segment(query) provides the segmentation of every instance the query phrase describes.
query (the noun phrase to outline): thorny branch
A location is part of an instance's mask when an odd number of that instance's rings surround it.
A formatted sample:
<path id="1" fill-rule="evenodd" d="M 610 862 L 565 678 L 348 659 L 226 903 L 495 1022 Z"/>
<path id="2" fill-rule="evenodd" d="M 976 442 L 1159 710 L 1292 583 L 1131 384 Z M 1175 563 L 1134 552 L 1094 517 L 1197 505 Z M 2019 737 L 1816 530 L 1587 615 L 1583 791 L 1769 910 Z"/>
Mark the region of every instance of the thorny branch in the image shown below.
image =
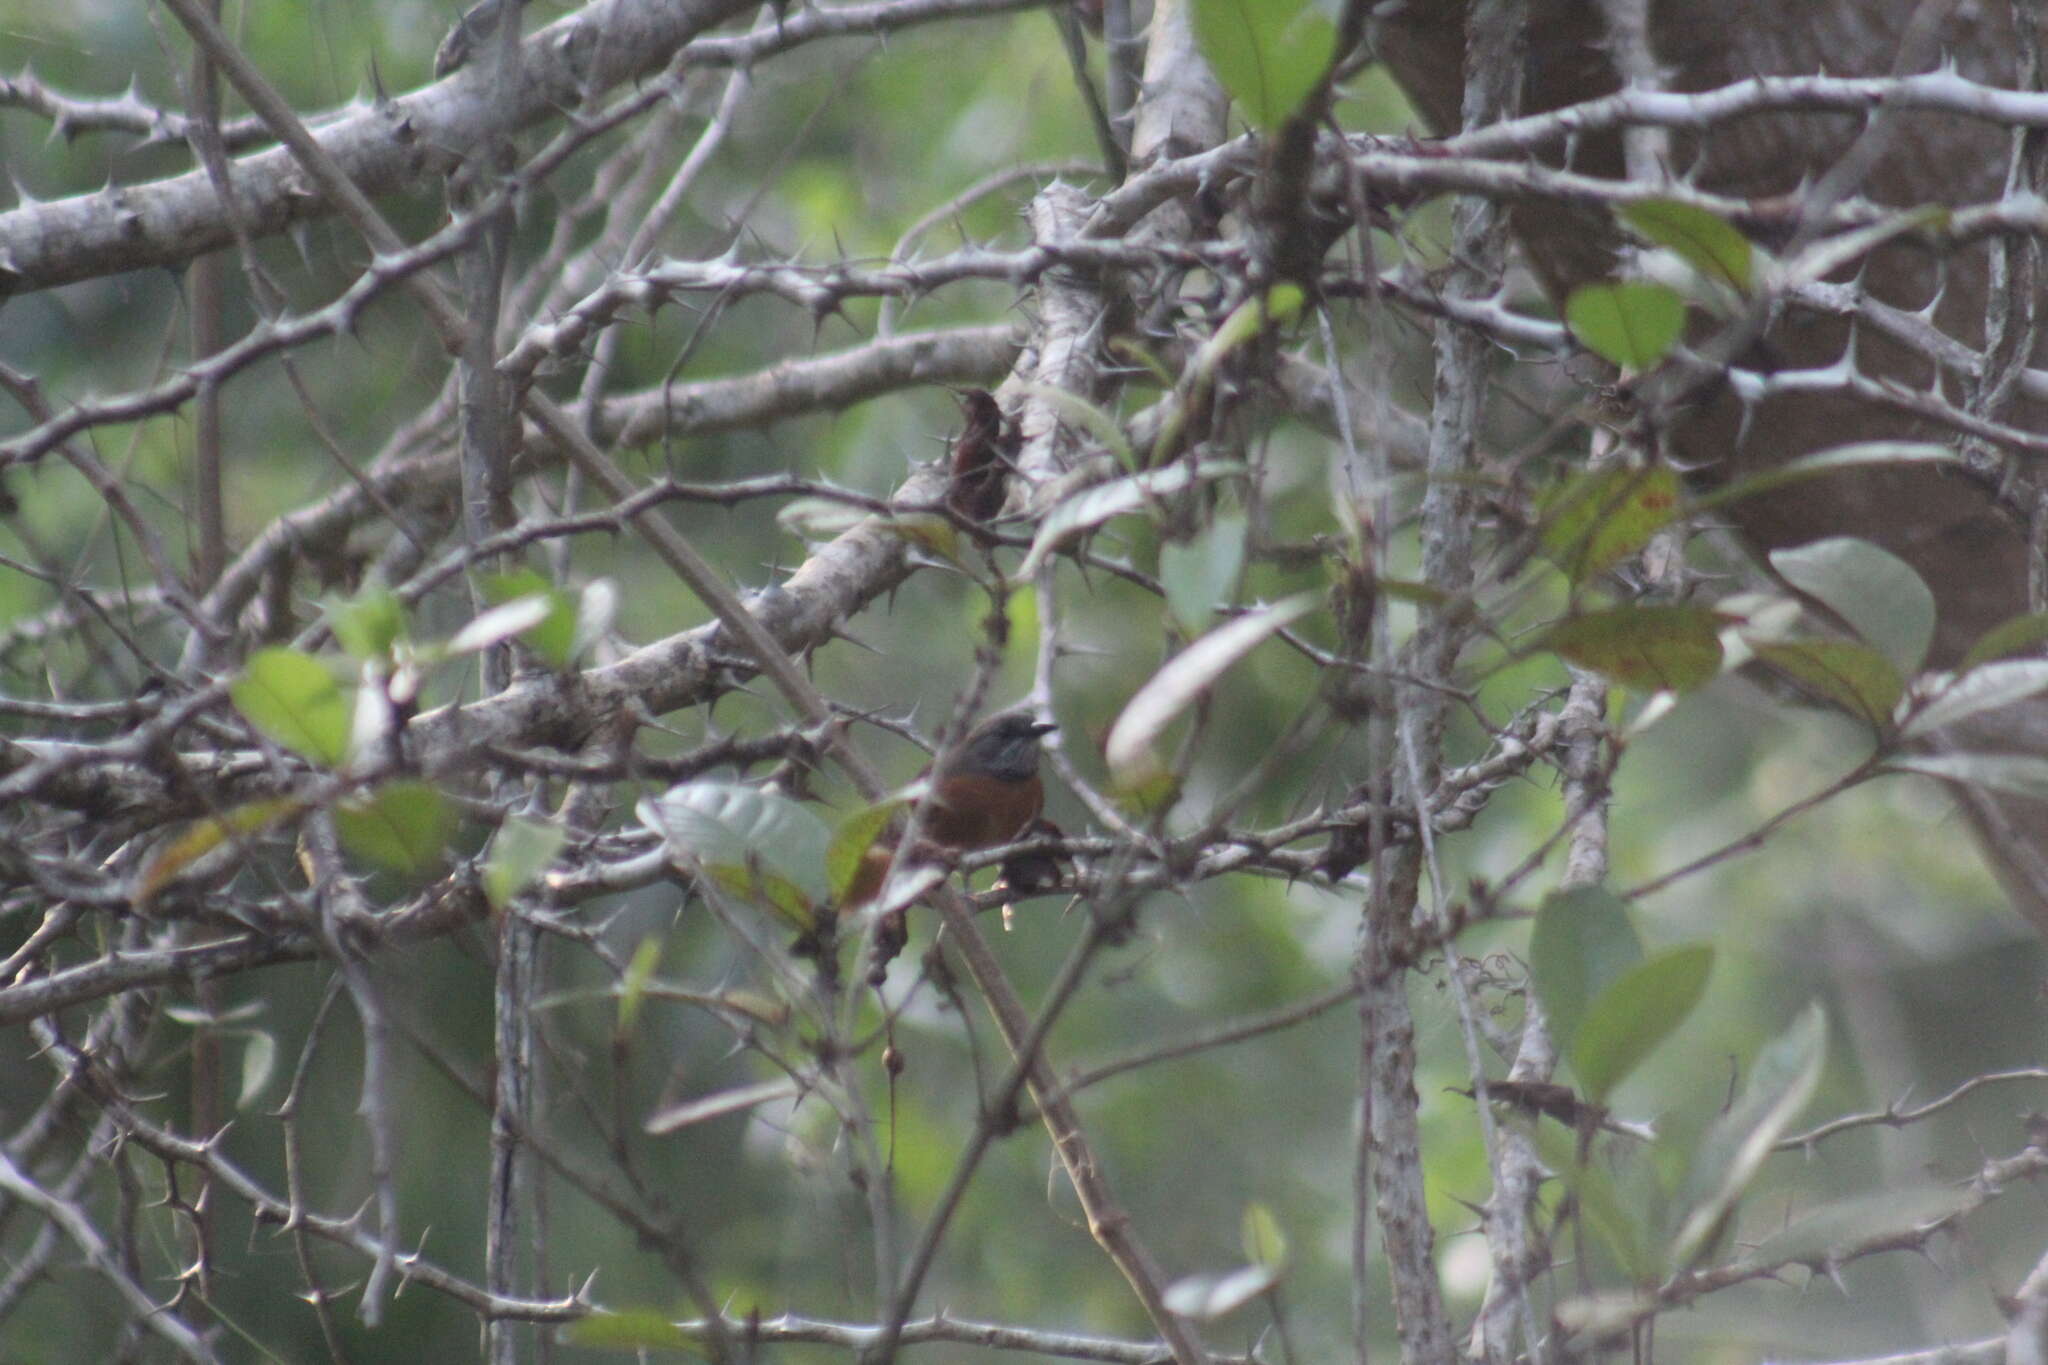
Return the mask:
<path id="1" fill-rule="evenodd" d="M 1647 6 L 1605 5 L 1620 89 L 1521 113 L 1523 5 L 1485 0 L 1472 10 L 1463 127 L 1440 139 L 1350 132 L 1331 121 L 1332 91 L 1289 128 L 1234 136 L 1187 4 L 1109 2 L 1112 140 L 1129 133 L 1121 184 L 1080 175 L 1067 158 L 988 169 L 933 193 L 883 255 L 796 249 L 752 217 L 772 185 L 749 184 L 740 219 L 696 231 L 722 165 L 802 64 L 886 49 L 890 35 L 983 30 L 1027 0 L 933 0 L 762 9 L 729 0 L 599 0 L 531 33 L 502 17 L 461 69 L 398 95 L 296 112 L 194 0 L 165 0 L 256 113 L 193 113 L 23 74 L 0 82 L 0 107 L 66 141 L 133 138 L 152 157 L 207 144 L 207 167 L 0 212 L 0 281 L 15 296 L 172 265 L 337 217 L 357 235 L 321 272 L 255 310 L 258 321 L 142 377 L 60 401 L 33 371 L 0 373 L 21 414 L 0 437 L 14 574 L 34 604 L 0 630 L 0 1025 L 22 1025 L 50 1079 L 37 1108 L 0 1144 L 0 1325 L 35 1301 L 38 1286 L 74 1264 L 126 1325 L 183 1358 L 218 1359 L 226 1342 L 206 1300 L 235 1249 L 211 1229 L 224 1203 L 294 1239 L 296 1286 L 337 1358 L 348 1331 L 333 1305 L 353 1295 L 371 1327 L 401 1284 L 429 1290 L 484 1326 L 492 1359 L 526 1359 L 537 1339 L 510 1325 L 571 1323 L 607 1310 L 560 1254 L 562 1227 L 593 1215 L 653 1252 L 684 1287 L 695 1320 L 667 1325 L 722 1358 L 806 1341 L 878 1362 L 925 1342 L 1106 1362 L 1237 1358 L 1208 1352 L 1174 1282 L 1198 1266 L 1110 1125 L 1077 1104 L 1156 1066 L 1252 1045 L 1356 998 L 1358 1356 L 1396 1337 L 1404 1360 L 1558 1351 L 1547 1170 L 1487 1104 L 1487 1046 L 1505 1043 L 1506 1081 L 1550 1087 L 1560 1066 L 1542 1007 L 1524 980 L 1461 955 L 1474 927 L 1524 916 L 1514 886 L 1455 885 L 1452 837 L 1493 820 L 1496 796 L 1549 774 L 1560 784 L 1563 887 L 1604 883 L 1619 743 L 1592 675 L 1519 712 L 1486 691 L 1486 650 L 1527 624 L 1533 470 L 1589 423 L 1559 416 L 1526 450 L 1494 448 L 1501 408 L 1566 408 L 1554 384 L 1495 391 L 1501 359 L 1584 359 L 1550 304 L 1520 289 L 1506 226 L 1514 214 L 1605 214 L 1654 200 L 1711 214 L 1767 244 L 1786 245 L 1753 308 L 1791 328 L 1847 325 L 1912 362 L 1919 383 L 1859 360 L 1725 359 L 1697 334 L 1669 362 L 1693 392 L 1726 394 L 1748 415 L 1835 401 L 1952 442 L 1971 460 L 1955 473 L 2005 515 L 2039 521 L 2026 473 L 2048 447 L 2028 406 L 2048 399 L 2032 301 L 2047 218 L 2039 194 L 2039 73 L 2008 89 L 1954 71 L 1749 77 L 1684 89 L 1660 65 Z M 879 800 L 881 733 L 920 736 L 840 694 L 839 642 L 953 573 L 991 605 L 972 680 L 944 694 L 940 761 L 1007 679 L 1002 633 L 1034 596 L 1039 652 L 1031 705 L 1063 719 L 1084 690 L 1096 592 L 1130 592 L 1170 668 L 1215 621 L 1257 620 L 1250 583 L 1401 580 L 1391 546 L 1419 537 L 1421 625 L 1397 647 L 1387 598 L 1354 641 L 1315 625 L 1277 631 L 1313 684 L 1259 776 L 1287 782 L 1280 800 L 1204 765 L 1222 679 L 1189 690 L 1195 731 L 1159 787 L 1135 800 L 1075 725 L 1051 760 L 1102 833 L 1033 830 L 1007 848 L 970 851 L 956 870 L 1049 862 L 1084 917 L 1051 984 L 1034 988 L 980 930 L 1016 889 L 929 892 L 943 927 L 913 981 L 843 979 L 878 931 L 857 914 L 808 926 L 794 951 L 627 817 L 641 786 L 733 772 L 755 791 Z M 229 699 L 239 663 L 265 643 L 340 655 L 310 599 L 386 584 L 414 622 L 473 616 L 486 606 L 483 574 L 542 550 L 561 587 L 587 585 L 602 538 L 653 553 L 701 604 L 698 623 L 628 646 L 608 619 L 565 670 L 493 644 L 493 663 L 395 700 L 373 751 L 324 767 L 259 731 Z M 689 1003 L 717 1020 L 720 1044 L 790 1082 L 786 1101 L 753 1100 L 749 1148 L 783 1142 L 856 1189 L 874 1268 L 852 1290 L 858 1322 L 808 1316 L 791 1300 L 750 1315 L 713 1298 L 723 1227 L 661 1194 L 662 1152 L 639 1131 L 652 1049 L 634 1010 Z M 358 461 L 355 425 L 295 395 L 340 473 L 225 547 L 217 525 L 189 582 L 167 538 L 158 491 L 97 442 L 172 431 L 202 404 L 257 391 L 273 361 L 314 366 L 322 342 L 369 347 L 397 312 L 438 388 Z M 1291 1002 L 1113 1052 L 1074 1072 L 1053 1061 L 1162 904 L 1213 895 L 1290 894 L 1366 906 L 1354 971 Z M 974 1200 L 1025 1107 L 1042 1124 L 1088 1231 L 1153 1335 L 1146 1340 L 916 1313 L 957 1270 Z M 1936 114 L 2011 135 L 2003 186 L 1919 213 L 1856 186 L 1824 203 L 1696 182 L 1671 149 L 1769 116 Z M 680 470 L 713 436 L 776 430 L 917 389 L 994 386 L 1013 446 L 1004 516 L 962 513 L 943 464 L 870 464 L 847 488 L 788 439 L 763 466 Z M 1492 1190 L 1480 1210 L 1491 1276 L 1483 1295 L 1446 1295 L 1439 1202 L 1424 1184 L 1426 1057 L 1410 998 L 1426 981 L 1450 989 Z M 420 1121 L 405 1073 L 424 1057 L 495 1151 L 481 1275 L 428 1258 L 409 1165 L 438 1130 Z M 960 967 L 1010 1052 L 914 1209 L 898 1183 L 899 1075 L 944 1071 Z M 297 1044 L 291 1095 L 219 1131 L 160 1096 L 150 1031 L 189 1025 L 253 1053 Z M 424 885 L 394 889 L 343 854 L 334 819 L 392 779 L 431 785 L 479 837 L 456 845 Z M 2041 1174 L 2040 1142 L 1984 1165 L 1958 1213 L 1768 1262 L 1738 1253 L 1666 1277 L 1623 1325 L 1804 1265 L 1922 1248 L 1957 1219 Z M 455 1052 L 405 994 L 413 964 L 490 940 L 497 955 L 487 1067 Z M 1375 486 L 1344 490 L 1350 524 L 1292 540 L 1282 417 L 1338 435 Z M 1847 273 L 1902 246 L 1944 262 L 1982 253 L 1995 283 L 1969 326 Z M 728 560 L 710 508 L 745 512 L 799 498 L 834 510 L 788 572 L 766 583 Z M 1283 328 L 1218 359 L 1232 312 L 1276 276 L 1302 284 L 1323 311 L 1323 366 Z M 1985 1071 L 1934 1100 L 1846 1114 L 1775 1142 L 1806 1151 L 1846 1130 L 1941 1122 L 1979 1090 L 2040 1079 L 2039 1068 Z M 723 909 L 721 971 L 749 984 L 652 981 L 650 915 L 676 935 L 707 933 L 703 903 Z M 65 465 L 96 501 L 85 547 L 38 540 L 14 506 Z M 1880 770 L 1878 757 L 1744 837 L 1649 875 L 1633 898 L 1769 845 L 1792 818 Z M 700 344 L 724 346 L 746 328 L 854 327 L 852 344 L 740 351 L 753 357 L 723 378 L 698 370 Z M 558 828 L 545 873 L 508 901 L 486 886 L 514 815 Z M 1186 569 L 1168 566 L 1239 515 L 1241 564 L 1190 598 Z M 614 1033 L 598 1044 L 552 1024 L 585 967 L 599 973 Z M 313 1019 L 245 1026 L 256 983 L 321 981 Z M 1368 771 L 1313 797 L 1297 758 L 1346 748 L 1355 722 Z M 1614 394 L 1649 459 L 1682 413 L 1623 383 Z M 1402 409 L 1395 335 L 1429 336 L 1434 401 Z M 386 200 L 456 178 L 445 222 L 407 236 Z M 350 1016 L 353 1112 L 322 1109 L 321 1060 Z M 1028 202 L 1024 228 L 928 247 L 938 224 Z M 670 374 L 655 383 L 635 353 L 641 329 L 690 328 Z M 1085 509 L 1150 479 L 1119 515 L 1143 511 L 1170 550 Z M 1062 519 L 1068 535 L 1029 584 L 1011 582 L 1019 557 Z M 1345 5 L 1333 70 L 1356 56 L 1371 6 Z M 2038 1268 L 2018 1286 L 2016 1341 L 2048 1301 Z M 212 833 L 162 888 L 150 881 L 180 840 Z M 1215 485 L 1170 484 L 1173 466 L 1238 465 Z M 1449 243 L 1424 242 L 1429 204 L 1454 202 Z M 956 320 L 914 334 L 895 330 L 906 304 Z M 1373 1326 L 1375 1274 L 1391 1277 L 1392 1328 Z M 339 1166 L 316 1139 L 333 1123 L 362 1170 Z M 144 1236 L 182 1218 L 173 1265 Z M 1371 309 L 1370 366 L 1343 334 Z M 1338 866 L 1333 841 L 1363 839 L 1369 856 Z M 1623 169 L 1578 150 L 1611 135 Z M 1518 1034 L 1488 1013 L 1521 996 Z"/>

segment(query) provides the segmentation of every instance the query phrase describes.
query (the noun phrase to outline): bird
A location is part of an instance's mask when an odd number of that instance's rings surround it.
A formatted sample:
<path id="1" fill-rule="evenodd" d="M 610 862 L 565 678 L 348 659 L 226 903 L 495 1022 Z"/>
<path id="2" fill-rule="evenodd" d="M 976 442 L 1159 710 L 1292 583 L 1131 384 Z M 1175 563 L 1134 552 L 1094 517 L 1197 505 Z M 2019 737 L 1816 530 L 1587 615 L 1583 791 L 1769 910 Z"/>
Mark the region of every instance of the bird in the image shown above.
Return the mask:
<path id="1" fill-rule="evenodd" d="M 971 731 L 931 779 L 932 789 L 924 814 L 923 833 L 928 842 L 955 852 L 972 852 L 1016 841 L 1033 825 L 1043 810 L 1044 788 L 1039 774 L 1040 740 L 1057 727 L 1023 712 L 1011 711 L 995 714 Z"/>
<path id="2" fill-rule="evenodd" d="M 1043 808 L 1044 788 L 1039 772 L 1041 738 L 1058 727 L 1020 710 L 995 713 L 974 728 L 936 770 L 925 774 L 931 788 L 925 800 L 916 855 L 938 850 L 956 856 L 1016 842 L 1037 824 Z M 876 899 L 895 853 L 897 840 L 886 835 L 868 848 L 841 901 L 842 913 L 861 907 Z M 1035 864 L 1028 880 L 1035 884 L 1045 879 Z"/>

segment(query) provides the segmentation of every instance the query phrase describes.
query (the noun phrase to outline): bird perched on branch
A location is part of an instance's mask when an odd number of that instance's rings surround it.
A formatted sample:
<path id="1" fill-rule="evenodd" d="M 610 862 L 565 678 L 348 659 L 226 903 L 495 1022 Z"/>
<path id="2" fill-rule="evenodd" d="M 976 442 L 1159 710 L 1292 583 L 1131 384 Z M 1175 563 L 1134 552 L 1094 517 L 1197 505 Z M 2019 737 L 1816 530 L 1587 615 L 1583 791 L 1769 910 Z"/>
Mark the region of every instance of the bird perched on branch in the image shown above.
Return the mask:
<path id="1" fill-rule="evenodd" d="M 987 718 L 966 736 L 939 768 L 925 775 L 930 784 L 917 844 L 905 852 L 908 859 L 936 861 L 935 855 L 960 855 L 1016 842 L 1040 824 L 1045 792 L 1039 772 L 1041 738 L 1057 727 L 1021 711 L 1006 711 Z M 881 892 L 891 862 L 898 859 L 896 839 L 885 835 L 867 850 L 841 905 L 842 913 L 871 904 Z M 1049 860 L 1039 857 L 1004 864 L 1004 881 L 1024 889 L 1036 889 L 1048 882 Z"/>

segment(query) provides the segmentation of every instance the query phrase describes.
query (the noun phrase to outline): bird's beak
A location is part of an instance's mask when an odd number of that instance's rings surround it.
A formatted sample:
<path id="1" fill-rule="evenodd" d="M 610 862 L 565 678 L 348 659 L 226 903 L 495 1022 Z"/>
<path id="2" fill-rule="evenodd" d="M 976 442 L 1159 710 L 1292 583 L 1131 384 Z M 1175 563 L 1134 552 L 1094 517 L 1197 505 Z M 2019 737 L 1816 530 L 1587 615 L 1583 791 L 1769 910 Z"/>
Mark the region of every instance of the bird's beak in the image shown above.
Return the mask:
<path id="1" fill-rule="evenodd" d="M 1055 731 L 1059 728 L 1056 722 L 1044 721 L 1034 721 L 1031 725 L 1031 733 L 1036 737 Z"/>

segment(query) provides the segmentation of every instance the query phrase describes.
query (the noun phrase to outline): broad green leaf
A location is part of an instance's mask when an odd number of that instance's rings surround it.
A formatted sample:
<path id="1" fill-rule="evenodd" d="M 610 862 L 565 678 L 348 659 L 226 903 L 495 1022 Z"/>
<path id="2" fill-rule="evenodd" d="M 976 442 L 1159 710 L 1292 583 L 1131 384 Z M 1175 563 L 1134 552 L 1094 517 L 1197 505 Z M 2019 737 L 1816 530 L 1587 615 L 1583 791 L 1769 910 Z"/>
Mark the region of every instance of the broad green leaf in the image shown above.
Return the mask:
<path id="1" fill-rule="evenodd" d="M 1658 1271 L 1649 1252 L 1645 1212 L 1624 1196 L 1613 1175 L 1593 1156 L 1582 1160 L 1576 1135 L 1561 1127 L 1530 1121 L 1517 1121 L 1516 1126 L 1530 1139 L 1542 1161 L 1575 1197 L 1589 1228 L 1630 1278 L 1639 1282 L 1656 1279 Z"/>
<path id="2" fill-rule="evenodd" d="M 1722 651 L 1719 634 L 1724 619 L 1709 608 L 1675 605 L 1625 607 L 1568 618 L 1544 635 L 1542 645 L 1574 663 L 1638 690 L 1688 690 L 1712 680 L 1720 670 Z"/>
<path id="3" fill-rule="evenodd" d="M 1531 981 L 1548 1020 L 1550 1036 L 1560 1053 L 1567 1053 L 1589 1005 L 1615 980 L 1643 960 L 1641 941 L 1622 900 L 1606 887 L 1592 886 L 1551 893 L 1538 910 L 1530 942 L 1529 965 Z"/>
<path id="4" fill-rule="evenodd" d="M 2023 654 L 2038 654 L 2048 638 L 2048 612 L 2024 614 L 2008 620 L 1986 632 L 1969 649 L 1958 666 L 1958 671 L 1966 671 L 1987 663 Z"/>
<path id="5" fill-rule="evenodd" d="M 242 676 L 230 685 L 230 697 L 237 710 L 259 731 L 281 746 L 326 767 L 338 767 L 348 753 L 353 704 L 326 666 L 308 653 L 284 647 L 270 647 L 251 656 Z"/>
<path id="6" fill-rule="evenodd" d="M 1160 768 L 1154 746 L 1167 727 L 1225 674 L 1267 638 L 1322 605 L 1321 593 L 1303 593 L 1247 613 L 1210 632 L 1168 661 L 1127 703 L 1112 726 L 1104 748 L 1113 779 L 1119 788 L 1137 788 L 1153 780 Z"/>
<path id="7" fill-rule="evenodd" d="M 1753 247 L 1734 226 L 1698 207 L 1673 199 L 1650 199 L 1619 208 L 1618 217 L 1643 237 L 1676 253 L 1701 274 L 1747 295 L 1753 284 Z"/>
<path id="8" fill-rule="evenodd" d="M 1996 710 L 2048 690 L 2048 660 L 2032 659 L 1985 664 L 1959 675 L 1942 675 L 1928 692 L 1925 701 L 1914 709 L 1900 731 L 1903 738 L 1919 737 L 1980 713 Z"/>
<path id="9" fill-rule="evenodd" d="M 1246 466 L 1238 461 L 1208 460 L 1193 464 L 1183 461 L 1091 486 L 1060 501 L 1042 521 L 1030 549 L 1013 577 L 1018 581 L 1029 580 L 1041 564 L 1078 535 L 1096 528 L 1115 517 L 1144 510 L 1159 500 L 1195 485 L 1244 474 Z"/>
<path id="10" fill-rule="evenodd" d="M 1829 640 L 1805 640 L 1775 643 L 1752 642 L 1757 659 L 1881 731 L 1888 727 L 1905 685 L 1890 660 L 1870 646 L 1851 641 Z"/>
<path id="11" fill-rule="evenodd" d="M 1723 486 L 1695 500 L 1700 508 L 1712 508 L 1824 474 L 1878 467 L 1953 464 L 1961 458 L 1951 447 L 1928 442 L 1882 441 L 1849 444 L 1815 452 Z"/>
<path id="12" fill-rule="evenodd" d="M 566 833 L 558 826 L 522 817 L 512 817 L 505 821 L 494 836 L 483 870 L 483 885 L 487 898 L 495 909 L 501 910 L 547 867 L 566 840 Z"/>
<path id="13" fill-rule="evenodd" d="M 1736 1104 L 1712 1125 L 1695 1152 L 1687 1178 L 1687 1216 L 1673 1242 L 1669 1265 L 1678 1270 L 1690 1268 L 1708 1249 L 1775 1144 L 1810 1101 L 1820 1079 L 1826 1055 L 1827 1027 L 1824 1013 L 1816 1003 L 1809 1006 L 1791 1026 L 1760 1051 Z"/>
<path id="14" fill-rule="evenodd" d="M 1588 1005 L 1568 1053 L 1588 1099 L 1604 1105 L 1614 1090 L 1650 1053 L 1679 1027 L 1702 997 L 1715 953 L 1709 945 L 1690 945 L 1652 955 L 1620 975 Z"/>
<path id="15" fill-rule="evenodd" d="M 1575 585 L 1583 583 L 1646 545 L 1656 533 L 1672 523 L 1681 512 L 1679 479 L 1676 472 L 1665 465 L 1639 469 L 1615 468 L 1577 473 L 1544 502 L 1541 540 L 1545 551 Z"/>
<path id="16" fill-rule="evenodd" d="M 1915 1187 L 1892 1188 L 1830 1202 L 1803 1214 L 1788 1226 L 1768 1235 L 1742 1255 L 1742 1264 L 1761 1268 L 1803 1263 L 1820 1269 L 1873 1239 L 1894 1236 L 1903 1238 L 1974 1208 L 1981 1198 L 1964 1185 L 1927 1185 Z"/>
<path id="17" fill-rule="evenodd" d="M 830 837 L 822 821 L 809 809 L 774 792 L 735 783 L 703 781 L 675 786 L 659 797 L 644 799 L 635 807 L 641 821 L 664 837 L 672 853 L 696 866 L 729 889 L 780 912 L 801 928 L 810 929 L 813 912 L 827 897 L 826 858 Z"/>
<path id="18" fill-rule="evenodd" d="M 331 600 L 326 608 L 329 625 L 336 641 L 344 650 L 359 661 L 389 659 L 394 644 L 406 634 L 407 624 L 405 608 L 397 596 L 386 588 L 373 586 L 363 589 L 352 597 Z"/>
<path id="19" fill-rule="evenodd" d="M 250 1030 L 244 1036 L 244 1042 L 237 1108 L 243 1110 L 250 1108 L 268 1086 L 275 1069 L 277 1046 L 275 1037 L 266 1030 Z"/>
<path id="20" fill-rule="evenodd" d="M 422 781 L 408 779 L 386 783 L 362 799 L 338 804 L 333 811 L 337 833 L 344 848 L 361 860 L 409 876 L 422 876 L 438 868 L 457 823 L 457 811 L 437 789 Z"/>
<path id="21" fill-rule="evenodd" d="M 1289 1261 L 1289 1249 L 1287 1240 L 1271 1210 L 1262 1203 L 1254 1202 L 1247 1205 L 1241 1218 L 1241 1243 L 1248 1260 L 1252 1265 L 1283 1272 Z"/>
<path id="22" fill-rule="evenodd" d="M 1336 28 L 1315 0 L 1192 0 L 1191 13 L 1197 43 L 1212 71 L 1255 128 L 1269 133 L 1296 112 L 1321 83 L 1335 54 Z"/>
<path id="23" fill-rule="evenodd" d="M 1679 295 L 1667 286 L 1651 282 L 1632 281 L 1586 285 L 1574 290 L 1566 301 L 1566 320 L 1573 335 L 1590 350 L 1623 369 L 1634 372 L 1646 370 L 1666 356 L 1683 333 L 1685 306 Z"/>
<path id="24" fill-rule="evenodd" d="M 1796 588 L 1823 603 L 1863 639 L 1883 652 L 1903 677 L 1919 670 L 1934 632 L 1936 608 L 1933 595 L 1916 571 L 1897 557 L 1870 542 L 1852 537 L 1833 537 L 1769 554 L 1771 565 Z"/>
<path id="25" fill-rule="evenodd" d="M 198 860 L 229 843 L 233 838 L 250 836 L 281 820 L 294 816 L 305 808 L 305 803 L 295 798 L 272 798 L 250 802 L 192 824 L 174 839 L 156 849 L 138 872 L 130 900 L 142 911 L 167 884 L 193 866 Z"/>
<path id="26" fill-rule="evenodd" d="M 1173 618 L 1186 630 L 1196 633 L 1207 625 L 1218 604 L 1229 601 L 1242 569 L 1248 524 L 1242 513 L 1218 517 L 1189 543 L 1164 542 L 1159 549 L 1159 574 Z"/>
<path id="27" fill-rule="evenodd" d="M 2048 800 L 2048 759 L 2033 755 L 1973 752 L 1952 752 L 1937 754 L 1903 754 L 1888 759 L 1884 765 L 1887 770 L 1916 773 L 2037 800 Z"/>
<path id="28" fill-rule="evenodd" d="M 1281 1280 L 1281 1272 L 1272 1266 L 1250 1265 L 1228 1272 L 1196 1274 L 1184 1277 L 1167 1286 L 1162 1297 L 1168 1310 L 1182 1317 L 1207 1321 L 1224 1316 L 1272 1289 Z"/>
<path id="29" fill-rule="evenodd" d="M 665 1315 L 653 1310 L 595 1313 L 570 1323 L 561 1330 L 561 1340 L 568 1345 L 599 1350 L 628 1351 L 681 1351 L 708 1358 L 708 1352 L 697 1338 L 679 1328 Z"/>

